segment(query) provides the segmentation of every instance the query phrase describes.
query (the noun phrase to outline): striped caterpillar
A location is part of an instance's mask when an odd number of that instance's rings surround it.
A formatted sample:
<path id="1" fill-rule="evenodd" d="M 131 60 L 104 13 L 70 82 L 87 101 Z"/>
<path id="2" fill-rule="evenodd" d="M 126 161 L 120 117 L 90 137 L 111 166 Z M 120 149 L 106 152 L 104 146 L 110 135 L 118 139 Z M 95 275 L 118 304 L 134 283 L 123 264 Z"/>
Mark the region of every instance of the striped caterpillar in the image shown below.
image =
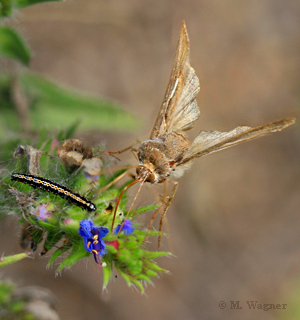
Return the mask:
<path id="1" fill-rule="evenodd" d="M 77 193 L 76 193 L 64 186 L 50 180 L 40 177 L 33 175 L 21 173 L 12 173 L 11 179 L 17 181 L 27 184 L 35 188 L 39 188 L 52 193 L 61 197 L 88 211 L 96 211 L 96 205 L 89 201 L 85 198 Z"/>

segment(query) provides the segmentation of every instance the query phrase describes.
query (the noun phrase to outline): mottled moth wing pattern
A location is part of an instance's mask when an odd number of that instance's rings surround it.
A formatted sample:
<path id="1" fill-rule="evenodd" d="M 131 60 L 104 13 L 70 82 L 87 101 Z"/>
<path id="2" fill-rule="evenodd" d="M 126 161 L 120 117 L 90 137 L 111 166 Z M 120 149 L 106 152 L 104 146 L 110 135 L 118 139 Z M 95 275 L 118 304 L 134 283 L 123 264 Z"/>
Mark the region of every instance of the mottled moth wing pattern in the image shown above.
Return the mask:
<path id="1" fill-rule="evenodd" d="M 156 120 L 155 124 L 150 135 L 150 139 L 158 137 L 170 132 L 175 131 L 179 132 L 191 129 L 194 123 L 200 116 L 200 111 L 196 101 L 196 97 L 200 89 L 199 79 L 196 75 L 195 70 L 190 66 L 189 57 L 189 39 L 185 23 L 183 21 L 181 28 L 180 35 L 177 47 L 171 74 L 164 99 Z"/>

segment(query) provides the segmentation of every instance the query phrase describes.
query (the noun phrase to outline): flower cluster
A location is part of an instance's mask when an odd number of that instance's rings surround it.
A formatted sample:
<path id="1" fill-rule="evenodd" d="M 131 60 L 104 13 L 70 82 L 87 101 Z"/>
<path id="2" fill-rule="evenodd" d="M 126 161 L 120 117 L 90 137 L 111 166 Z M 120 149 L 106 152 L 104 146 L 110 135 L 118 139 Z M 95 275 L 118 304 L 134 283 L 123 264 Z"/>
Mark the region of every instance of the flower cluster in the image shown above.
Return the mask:
<path id="1" fill-rule="evenodd" d="M 99 226 L 95 226 L 93 221 L 89 220 L 84 220 L 80 222 L 79 235 L 83 237 L 84 245 L 86 251 L 94 254 L 94 258 L 96 263 L 104 267 L 107 266 L 100 260 L 105 254 L 105 241 L 102 239 L 108 234 L 109 230 L 108 228 Z M 118 234 L 120 232 L 120 228 L 126 235 L 133 233 L 134 229 L 130 220 L 126 220 L 120 224 L 119 224 L 115 230 L 114 229 L 114 234 Z M 116 249 L 118 246 L 118 240 L 106 242 L 111 245 L 113 245 Z"/>

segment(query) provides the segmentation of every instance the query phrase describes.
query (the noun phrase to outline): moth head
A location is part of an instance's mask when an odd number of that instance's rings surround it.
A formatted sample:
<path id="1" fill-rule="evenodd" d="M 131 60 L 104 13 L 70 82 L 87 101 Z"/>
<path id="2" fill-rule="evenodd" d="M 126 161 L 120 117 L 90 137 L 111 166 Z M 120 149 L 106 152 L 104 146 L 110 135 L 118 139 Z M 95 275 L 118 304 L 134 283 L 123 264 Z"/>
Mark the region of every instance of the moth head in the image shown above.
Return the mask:
<path id="1" fill-rule="evenodd" d="M 157 177 L 154 171 L 154 168 L 151 167 L 153 167 L 150 162 L 149 164 L 143 164 L 137 167 L 136 171 L 137 173 L 137 179 L 142 181 L 146 181 L 151 183 L 155 183 L 157 179 Z"/>

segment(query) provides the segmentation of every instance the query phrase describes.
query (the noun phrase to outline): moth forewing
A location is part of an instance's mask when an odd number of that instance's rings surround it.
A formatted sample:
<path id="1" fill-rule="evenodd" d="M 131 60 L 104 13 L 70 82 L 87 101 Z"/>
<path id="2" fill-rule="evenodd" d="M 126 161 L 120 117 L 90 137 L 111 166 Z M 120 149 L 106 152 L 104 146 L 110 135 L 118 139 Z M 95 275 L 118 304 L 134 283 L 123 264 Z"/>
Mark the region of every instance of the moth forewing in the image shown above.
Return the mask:
<path id="1" fill-rule="evenodd" d="M 187 130 L 193 127 L 193 122 L 199 118 L 200 112 L 195 99 L 200 89 L 199 80 L 196 75 L 194 69 L 190 66 L 189 59 L 189 40 L 185 24 L 183 21 L 177 47 L 173 66 L 170 78 L 162 105 L 159 112 L 154 126 L 151 133 L 150 138 L 151 139 L 158 137 L 166 133 L 166 132 Z"/>
<path id="2" fill-rule="evenodd" d="M 199 93 L 200 87 L 199 81 L 193 68 L 190 66 L 186 77 L 184 80 L 183 87 L 180 94 L 177 99 L 176 106 L 173 116 L 170 120 L 169 129 L 168 131 L 177 131 L 177 132 L 190 130 L 194 126 L 194 122 L 200 117 L 200 111 L 196 99 L 197 94 Z"/>
<path id="3" fill-rule="evenodd" d="M 260 126 L 252 128 L 247 126 L 238 127 L 228 132 L 210 131 L 201 131 L 192 144 L 189 150 L 178 166 L 183 165 L 196 158 L 198 158 L 211 153 L 216 152 L 243 142 L 255 139 L 261 136 L 271 133 L 275 132 L 280 131 L 291 125 L 295 123 L 295 118 L 286 118 Z"/>

